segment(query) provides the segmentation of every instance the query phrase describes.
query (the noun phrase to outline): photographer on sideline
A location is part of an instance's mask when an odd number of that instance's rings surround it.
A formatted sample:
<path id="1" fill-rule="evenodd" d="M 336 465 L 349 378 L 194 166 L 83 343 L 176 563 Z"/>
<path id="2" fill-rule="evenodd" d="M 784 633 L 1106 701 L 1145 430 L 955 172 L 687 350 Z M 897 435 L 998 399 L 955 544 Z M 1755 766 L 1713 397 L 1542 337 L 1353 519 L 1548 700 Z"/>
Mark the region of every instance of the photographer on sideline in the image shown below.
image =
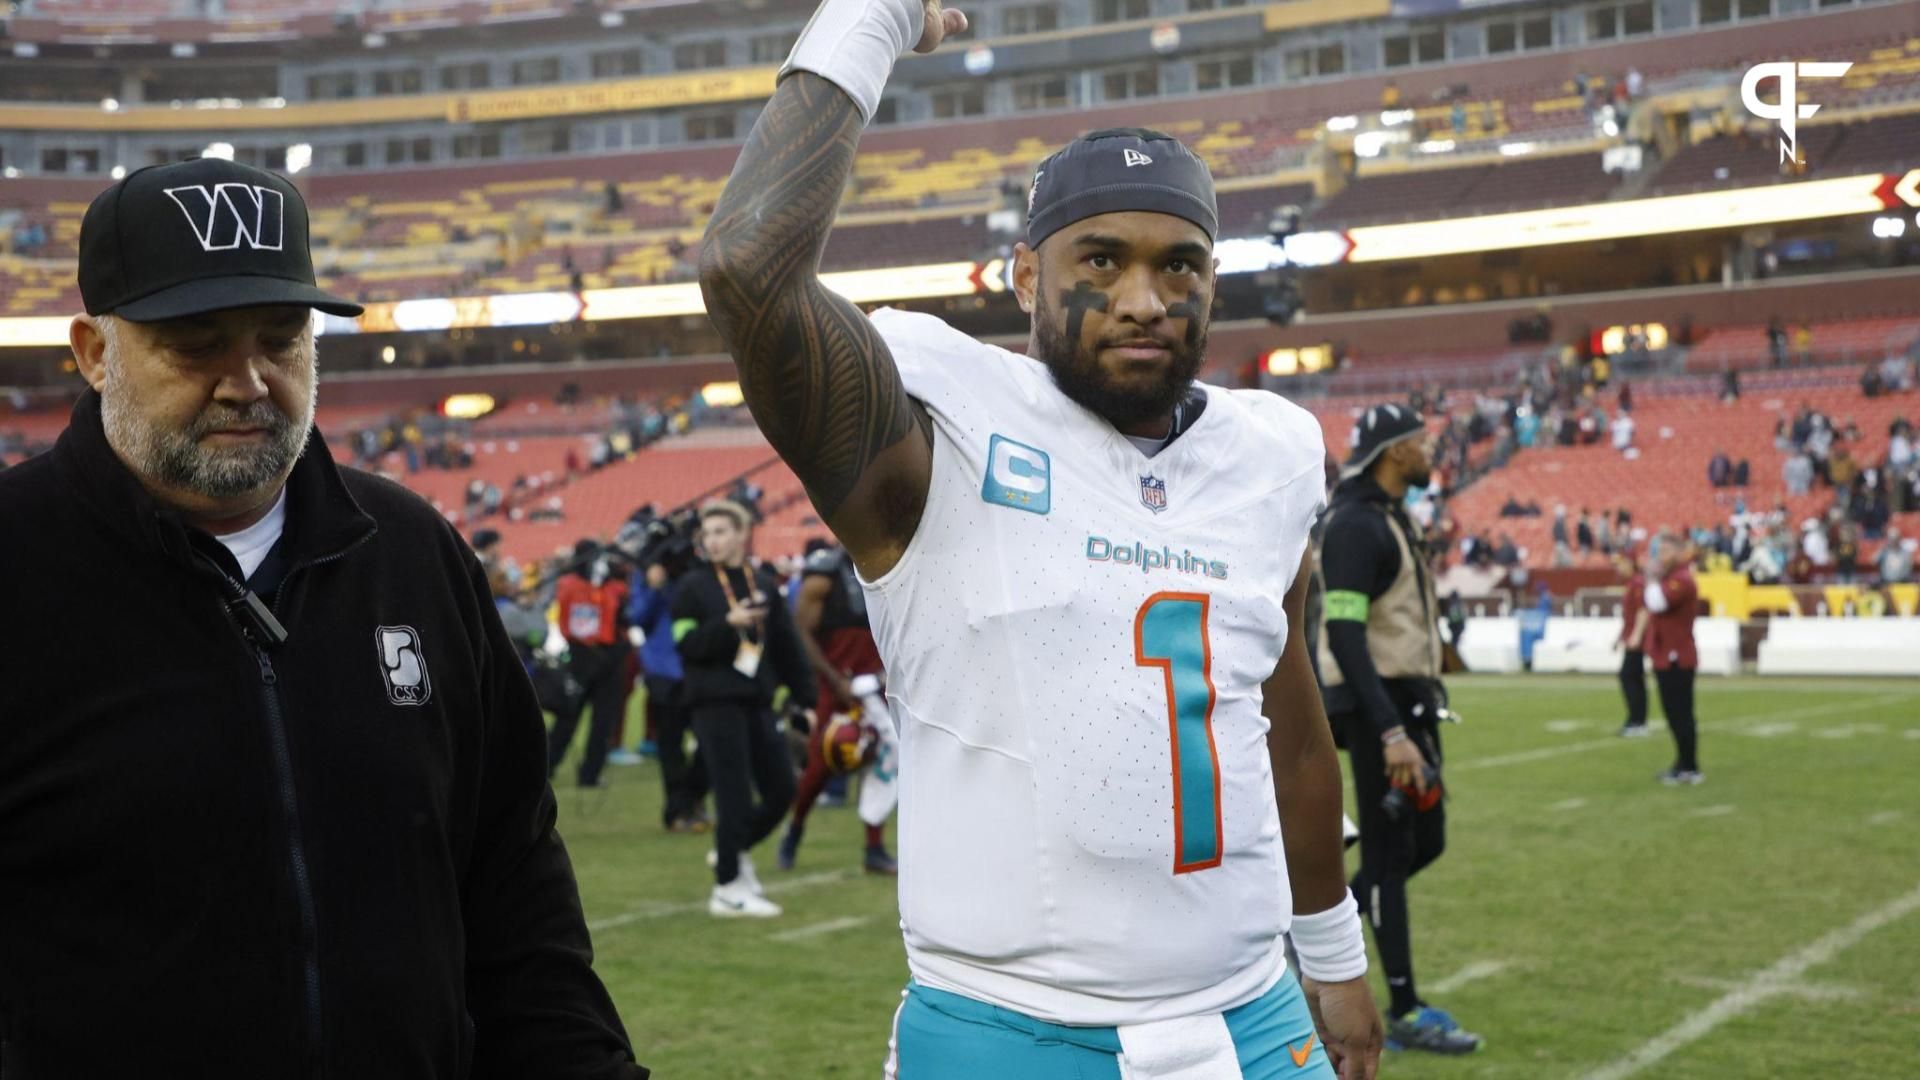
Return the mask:
<path id="1" fill-rule="evenodd" d="M 788 687 L 792 706 L 811 709 L 816 696 L 815 677 L 773 575 L 747 561 L 751 516 L 740 504 L 721 500 L 706 504 L 700 512 L 701 542 L 707 559 L 673 583 L 673 636 L 684 665 L 686 701 L 714 793 L 716 820 L 713 862 L 716 883 L 708 903 L 714 917 L 776 917 L 782 910 L 762 895 L 758 878 L 745 852 L 776 829 L 796 793 L 787 743 L 770 708 L 778 683 Z"/>
<path id="2" fill-rule="evenodd" d="M 572 570 L 558 582 L 556 594 L 561 630 L 569 645 L 570 671 L 581 692 L 566 712 L 556 715 L 549 739 L 548 774 L 550 778 L 566 754 L 584 709 L 592 708 L 588 740 L 577 771 L 578 786 L 589 789 L 597 787 L 626 705 L 628 687 L 623 668 L 629 651 L 624 623 L 627 583 L 612 572 L 611 558 L 595 540 L 580 540 L 575 548 Z"/>
<path id="3" fill-rule="evenodd" d="M 1403 509 L 1408 490 L 1430 483 L 1429 441 L 1423 416 L 1405 406 L 1386 404 L 1368 410 L 1355 429 L 1353 448 L 1326 515 L 1322 562 L 1325 590 L 1319 665 L 1330 723 L 1342 733 L 1350 756 L 1360 829 L 1361 868 L 1350 886 L 1373 931 L 1390 992 L 1387 1047 L 1458 1055 L 1478 1049 L 1480 1038 L 1461 1029 L 1449 1014 L 1420 1000 L 1414 987 L 1406 881 L 1440 855 L 1445 844 L 1445 816 L 1441 800 L 1439 720 L 1446 710 L 1437 606 L 1422 532 Z"/>

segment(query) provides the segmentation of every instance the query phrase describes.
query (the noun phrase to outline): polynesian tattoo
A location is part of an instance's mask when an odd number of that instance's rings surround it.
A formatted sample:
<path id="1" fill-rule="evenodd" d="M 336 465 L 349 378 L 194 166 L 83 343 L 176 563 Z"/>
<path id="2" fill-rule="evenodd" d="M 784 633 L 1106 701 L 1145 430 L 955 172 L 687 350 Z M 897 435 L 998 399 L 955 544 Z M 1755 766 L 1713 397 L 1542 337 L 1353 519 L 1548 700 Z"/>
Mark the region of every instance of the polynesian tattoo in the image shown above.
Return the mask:
<path id="1" fill-rule="evenodd" d="M 710 222 L 701 252 L 701 283 L 708 313 L 734 358 L 748 408 L 774 448 L 797 473 L 823 518 L 830 523 L 874 460 L 917 428 L 931 447 L 932 423 L 906 392 L 883 338 L 858 307 L 820 285 L 817 268 L 851 171 L 863 122 L 856 105 L 841 89 L 813 73 L 800 71 L 782 80 L 744 147 Z M 912 533 L 924 503 L 924 492 L 880 490 L 874 494 L 889 531 Z"/>

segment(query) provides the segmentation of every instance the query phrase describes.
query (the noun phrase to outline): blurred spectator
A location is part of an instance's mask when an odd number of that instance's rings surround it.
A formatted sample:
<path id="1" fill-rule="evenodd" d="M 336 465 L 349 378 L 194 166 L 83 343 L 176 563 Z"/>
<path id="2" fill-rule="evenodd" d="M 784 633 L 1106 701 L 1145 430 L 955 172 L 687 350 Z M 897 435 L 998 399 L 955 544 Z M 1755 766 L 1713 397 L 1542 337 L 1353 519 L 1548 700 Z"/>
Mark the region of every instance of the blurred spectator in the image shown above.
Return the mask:
<path id="1" fill-rule="evenodd" d="M 1781 368 L 1787 366 L 1788 356 L 1788 337 L 1779 317 L 1775 316 L 1769 322 L 1766 332 L 1771 363 L 1774 368 Z"/>
<path id="2" fill-rule="evenodd" d="M 1590 513 L 1586 508 L 1582 508 L 1575 527 L 1576 543 L 1582 555 L 1590 554 L 1594 547 L 1594 534 L 1590 523 L 1591 519 Z"/>
<path id="3" fill-rule="evenodd" d="M 1628 411 L 1622 410 L 1613 420 L 1611 425 L 1613 449 L 1624 452 L 1632 448 L 1635 431 L 1635 423 Z"/>
<path id="4" fill-rule="evenodd" d="M 1877 558 L 1877 569 L 1882 585 L 1908 583 L 1913 577 L 1914 558 L 1898 529 L 1890 529 Z"/>
<path id="5" fill-rule="evenodd" d="M 1567 519 L 1567 511 L 1565 505 L 1557 505 L 1555 511 L 1555 516 L 1551 531 L 1551 538 L 1557 547 L 1567 547 L 1571 541 Z"/>
<path id="6" fill-rule="evenodd" d="M 1832 564 L 1832 551 L 1827 531 L 1818 520 L 1810 518 L 1803 521 L 1802 530 L 1801 552 L 1815 568 L 1824 568 Z"/>
<path id="7" fill-rule="evenodd" d="M 1723 451 L 1717 451 L 1712 457 L 1708 466 L 1708 479 L 1711 486 L 1717 489 L 1729 486 L 1731 478 L 1732 466 L 1727 454 Z"/>
<path id="8" fill-rule="evenodd" d="M 1863 372 L 1860 381 L 1861 388 L 1864 396 L 1869 399 L 1878 398 L 1885 390 L 1885 386 L 1879 367 L 1875 365 L 1868 365 Z"/>
<path id="9" fill-rule="evenodd" d="M 1812 346 L 1813 338 L 1810 326 L 1803 321 L 1793 332 L 1794 350 L 1798 361 L 1802 366 L 1812 364 Z"/>
<path id="10" fill-rule="evenodd" d="M 1617 407 L 1621 413 L 1631 413 L 1633 409 L 1633 397 L 1631 384 L 1623 380 L 1618 391 Z"/>
<path id="11" fill-rule="evenodd" d="M 1724 403 L 1730 404 L 1738 401 L 1741 395 L 1740 378 L 1737 370 L 1730 368 L 1723 373 L 1720 395 L 1720 400 Z"/>
<path id="12" fill-rule="evenodd" d="M 1840 524 L 1832 549 L 1835 570 L 1839 581 L 1846 584 L 1852 584 L 1857 575 L 1859 554 L 1858 535 L 1856 527 L 1850 522 Z"/>
<path id="13" fill-rule="evenodd" d="M 1832 487 L 1843 491 L 1850 488 L 1858 472 L 1858 464 L 1845 444 L 1841 442 L 1832 449 L 1828 463 L 1828 480 Z"/>
<path id="14" fill-rule="evenodd" d="M 1517 567 L 1520 563 L 1520 554 L 1515 542 L 1510 534 L 1502 532 L 1493 552 L 1493 560 L 1497 565 L 1510 569 Z"/>

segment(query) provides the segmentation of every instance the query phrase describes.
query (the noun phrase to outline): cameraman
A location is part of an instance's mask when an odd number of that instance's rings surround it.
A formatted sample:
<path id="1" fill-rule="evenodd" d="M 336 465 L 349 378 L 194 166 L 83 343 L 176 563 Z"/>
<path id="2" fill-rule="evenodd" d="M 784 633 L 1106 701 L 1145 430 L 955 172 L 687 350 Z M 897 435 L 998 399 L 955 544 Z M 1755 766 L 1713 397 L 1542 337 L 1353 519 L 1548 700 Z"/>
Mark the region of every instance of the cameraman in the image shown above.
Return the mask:
<path id="1" fill-rule="evenodd" d="M 1349 750 L 1360 829 L 1361 868 L 1350 885 L 1371 926 L 1389 986 L 1388 1046 L 1457 1055 L 1478 1049 L 1480 1038 L 1462 1030 L 1449 1014 L 1420 1000 L 1414 984 L 1406 887 L 1408 879 L 1439 856 L 1445 844 L 1445 820 L 1439 792 L 1441 755 L 1437 722 L 1446 707 L 1440 679 L 1442 651 L 1434 589 L 1424 557 L 1424 536 L 1404 510 L 1407 491 L 1430 483 L 1429 441 L 1422 415 L 1404 406 L 1388 404 L 1369 409 L 1356 427 L 1354 445 L 1327 514 L 1322 559 L 1325 590 L 1320 665 L 1329 719 Z"/>
<path id="2" fill-rule="evenodd" d="M 795 785 L 788 748 L 770 708 L 777 683 L 789 688 L 792 705 L 811 709 L 816 695 L 813 673 L 773 576 L 747 562 L 751 517 L 739 504 L 722 500 L 707 504 L 700 512 L 701 539 L 707 560 L 673 582 L 673 636 L 684 665 L 686 700 L 714 794 L 716 814 L 714 868 L 716 884 L 709 901 L 709 912 L 716 917 L 777 916 L 782 910 L 761 895 L 758 878 L 745 852 L 777 828 L 794 796 Z"/>

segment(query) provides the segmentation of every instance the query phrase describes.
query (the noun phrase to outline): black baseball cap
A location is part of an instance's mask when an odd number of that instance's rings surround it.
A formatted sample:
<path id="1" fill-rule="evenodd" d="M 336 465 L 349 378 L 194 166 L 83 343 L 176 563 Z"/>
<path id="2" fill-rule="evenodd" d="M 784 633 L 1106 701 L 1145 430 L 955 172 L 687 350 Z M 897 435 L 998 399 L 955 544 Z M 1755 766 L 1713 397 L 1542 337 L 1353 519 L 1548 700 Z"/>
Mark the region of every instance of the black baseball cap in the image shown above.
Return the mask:
<path id="1" fill-rule="evenodd" d="M 302 305 L 340 316 L 359 316 L 364 308 L 317 288 L 309 247 L 307 210 L 300 194 L 284 177 L 223 159 L 204 158 L 138 169 L 94 198 L 83 219 L 79 245 L 79 286 L 88 315 L 112 314 L 136 322 L 151 322 L 235 308 L 280 304 Z"/>
<path id="2" fill-rule="evenodd" d="M 1217 238 L 1217 204 L 1213 179 L 1206 163 L 1175 137 L 1151 129 L 1121 128 L 1095 131 L 1068 144 L 1039 165 L 1030 190 L 1026 241 L 1035 250 L 1048 236 L 1080 220 L 1107 213 L 1131 211 L 1159 212 L 1183 218 L 1202 228 L 1210 240 Z"/>

